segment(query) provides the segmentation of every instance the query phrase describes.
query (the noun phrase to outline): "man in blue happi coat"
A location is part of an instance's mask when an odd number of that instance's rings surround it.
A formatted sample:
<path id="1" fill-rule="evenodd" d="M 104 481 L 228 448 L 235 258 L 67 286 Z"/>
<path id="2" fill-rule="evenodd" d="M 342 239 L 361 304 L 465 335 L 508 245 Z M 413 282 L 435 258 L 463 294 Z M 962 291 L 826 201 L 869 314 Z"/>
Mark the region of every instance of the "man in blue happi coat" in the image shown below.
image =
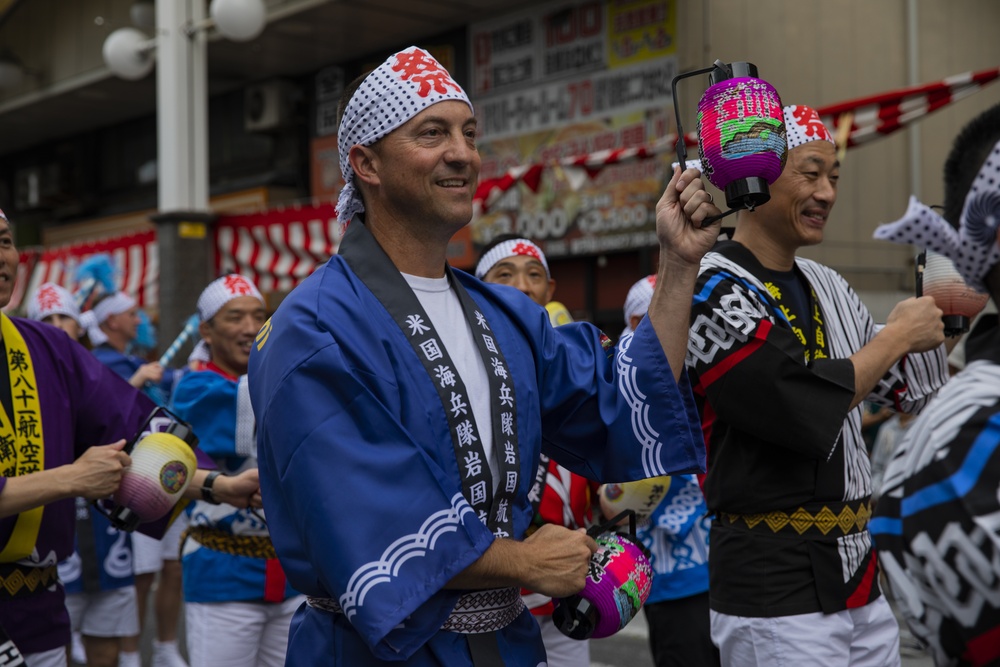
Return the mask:
<path id="1" fill-rule="evenodd" d="M 695 171 L 675 172 L 657 208 L 657 231 L 661 246 L 660 281 L 647 319 L 615 348 L 595 327 L 581 322 L 553 328 L 544 309 L 511 287 L 485 284 L 446 265 L 449 238 L 470 220 L 480 161 L 476 148 L 476 119 L 465 93 L 438 62 L 420 48 L 412 47 L 396 54 L 346 91 L 339 137 L 341 168 L 346 184 L 337 215 L 348 227 L 339 253 L 289 295 L 259 333 L 250 356 L 249 389 L 257 421 L 260 476 L 271 536 L 290 583 L 308 596 L 291 624 L 287 665 L 545 665 L 538 628 L 519 598 L 521 586 L 559 599 L 582 590 L 595 543 L 582 532 L 550 524 L 522 540 L 532 516 L 527 496 L 541 451 L 573 471 L 594 479 L 618 481 L 703 470 L 704 454 L 698 419 L 683 370 L 689 310 L 700 258 L 715 240 L 718 227 L 699 224 L 718 212 Z"/>

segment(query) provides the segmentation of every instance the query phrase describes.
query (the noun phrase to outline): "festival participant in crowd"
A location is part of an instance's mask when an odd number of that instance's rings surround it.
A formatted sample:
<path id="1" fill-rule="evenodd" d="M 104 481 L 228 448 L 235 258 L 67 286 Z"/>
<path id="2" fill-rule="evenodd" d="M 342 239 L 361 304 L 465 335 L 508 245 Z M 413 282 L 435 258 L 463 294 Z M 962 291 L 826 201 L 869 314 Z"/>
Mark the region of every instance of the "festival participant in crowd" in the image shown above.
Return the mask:
<path id="1" fill-rule="evenodd" d="M 766 205 L 740 212 L 733 240 L 719 243 L 703 260 L 692 312 L 688 365 L 701 410 L 709 462 L 704 492 L 715 518 L 711 526 L 710 591 L 712 638 L 720 648 L 723 665 L 899 665 L 898 623 L 879 589 L 877 564 L 868 530 L 871 486 L 868 456 L 861 434 L 862 401 L 866 399 L 904 411 L 919 411 L 948 378 L 941 312 L 930 297 L 906 299 L 895 307 L 882 329 L 841 276 L 823 265 L 795 256 L 799 248 L 820 243 L 836 198 L 840 166 L 832 137 L 811 107 L 789 106 L 784 111 L 789 151 L 786 163 Z"/>
<path id="2" fill-rule="evenodd" d="M 186 515 L 180 515 L 160 541 L 139 534 L 135 535 L 133 541 L 134 563 L 140 628 L 144 624 L 149 594 L 158 575 L 154 604 L 156 619 L 156 637 L 154 641 L 154 667 L 187 667 L 178 649 L 178 627 L 182 598 L 182 575 L 179 554 L 180 537 L 187 525 Z M 104 364 L 160 405 L 167 405 L 178 372 L 127 353 L 130 345 L 136 340 L 141 322 L 136 301 L 124 292 L 111 292 L 99 297 L 92 310 L 83 315 L 94 355 Z"/>
<path id="3" fill-rule="evenodd" d="M 291 617 L 303 599 L 290 588 L 273 549 L 264 516 L 254 509 L 242 509 L 207 498 L 196 502 L 190 511 L 190 525 L 181 543 L 188 654 L 193 667 L 281 667 L 284 663 Z M 244 276 L 233 274 L 218 278 L 207 286 L 198 299 L 199 331 L 209 356 L 205 368 L 186 373 L 175 387 L 172 409 L 199 433 L 199 447 L 214 459 L 222 472 L 234 474 L 257 467 L 254 415 L 249 401 L 246 371 L 251 344 L 266 318 L 265 302 L 255 285 Z"/>
<path id="4" fill-rule="evenodd" d="M 1000 664 L 1000 446 L 1000 322 L 996 313 L 982 315 L 965 340 L 965 368 L 949 382 L 910 426 L 884 474 L 883 490 L 871 528 L 888 582 L 913 634 L 929 647 L 937 665 L 983 666 Z M 1000 302 L 1000 107 L 996 104 L 968 123 L 956 138 L 944 166 L 944 216 L 914 200 L 902 220 L 877 230 L 877 237 L 930 248 L 952 259 L 968 285 Z"/>
<path id="5" fill-rule="evenodd" d="M 132 535 L 115 529 L 103 514 L 91 511 L 89 503 L 84 498 L 76 498 L 76 539 L 73 555 L 58 564 L 58 575 L 66 591 L 66 603 L 73 633 L 74 650 L 78 643 L 83 653 L 76 658 L 90 667 L 138 667 L 138 615 L 132 563 Z M 64 331 L 75 342 L 84 331 L 80 325 L 80 313 L 72 294 L 61 286 L 45 282 L 28 299 L 27 315 L 30 319 L 51 324 Z"/>
<path id="6" fill-rule="evenodd" d="M 91 353 L 53 326 L 0 314 L 0 337 L 5 361 L 0 379 L 0 440 L 9 444 L 0 448 L 0 626 L 0 655 L 9 656 L 21 653 L 30 667 L 61 667 L 67 664 L 66 647 L 70 640 L 70 623 L 56 571 L 57 563 L 70 557 L 73 549 L 75 497 L 96 500 L 114 493 L 131 458 L 123 450 L 127 438 L 134 437 L 155 406 L 150 400 L 97 361 Z M 8 305 L 19 258 L 9 221 L 0 211 L 0 270 L 7 278 L 0 280 L 0 307 Z M 236 505 L 260 504 L 256 471 L 215 481 L 218 496 Z M 194 498 L 209 472 L 198 469 L 186 493 Z M 162 534 L 166 521 L 142 525 L 142 529 Z M 198 459 L 209 468 L 210 460 Z"/>
<path id="7" fill-rule="evenodd" d="M 161 406 L 168 402 L 176 371 L 165 369 L 157 362 L 148 362 L 141 358 L 127 354 L 130 344 L 136 340 L 141 321 L 136 300 L 122 291 L 102 294 L 95 303 L 94 307 L 83 316 L 83 325 L 87 330 L 93 353 L 99 360 L 129 382 L 133 386 L 142 390 Z"/>
<path id="8" fill-rule="evenodd" d="M 258 455 L 272 539 L 292 586 L 310 596 L 293 621 L 287 664 L 414 665 L 540 665 L 546 661 L 538 627 L 520 600 L 520 587 L 558 598 L 582 590 L 596 543 L 584 533 L 548 523 L 524 539 L 533 514 L 526 496 L 542 450 L 571 470 L 600 479 L 622 480 L 698 470 L 704 457 L 698 421 L 682 370 L 691 297 L 700 258 L 717 236 L 717 226 L 699 227 L 707 217 L 718 214 L 695 171 L 675 172 L 657 208 L 662 287 L 654 295 L 649 316 L 626 346 L 616 348 L 589 323 L 551 327 L 546 311 L 521 293 L 448 269 L 446 255 L 450 237 L 470 220 L 480 161 L 476 148 L 476 120 L 465 92 L 430 54 L 413 46 L 396 54 L 345 92 L 339 142 L 344 186 L 338 206 L 341 222 L 350 223 L 337 255 L 296 288 L 259 332 L 250 356 L 250 391 L 258 426 Z"/>
<path id="9" fill-rule="evenodd" d="M 650 552 L 654 574 L 651 591 L 643 609 L 649 627 L 648 636 L 651 653 L 656 667 L 718 666 L 720 662 L 719 651 L 712 643 L 709 619 L 708 545 L 711 521 L 697 476 L 688 474 L 670 477 L 667 491 L 647 521 L 637 526 L 637 535 Z M 656 283 L 656 274 L 638 280 L 628 291 L 623 308 L 626 328 L 622 335 L 630 335 L 646 315 Z"/>
<path id="10" fill-rule="evenodd" d="M 535 514 L 526 534 L 530 534 L 545 524 L 553 524 L 572 529 L 589 528 L 593 521 L 592 509 L 596 498 L 597 484 L 575 474 L 543 454 L 528 496 Z M 506 285 L 516 288 L 541 306 L 545 306 L 553 299 L 556 283 L 551 277 L 545 254 L 534 242 L 514 235 L 500 235 L 483 248 L 475 269 L 475 276 L 486 282 Z M 571 639 L 559 630 L 553 623 L 554 600 L 550 597 L 524 589 L 521 597 L 539 624 L 549 667 L 573 667 L 590 664 L 588 641 Z"/>

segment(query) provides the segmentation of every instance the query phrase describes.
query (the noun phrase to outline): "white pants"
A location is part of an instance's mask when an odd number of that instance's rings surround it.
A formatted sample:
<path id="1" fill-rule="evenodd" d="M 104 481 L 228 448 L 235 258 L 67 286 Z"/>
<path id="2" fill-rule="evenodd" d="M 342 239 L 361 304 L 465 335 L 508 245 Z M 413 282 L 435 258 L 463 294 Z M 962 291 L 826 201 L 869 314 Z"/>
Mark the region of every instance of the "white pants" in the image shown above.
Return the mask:
<path id="1" fill-rule="evenodd" d="M 188 516 L 182 513 L 174 521 L 160 540 L 135 532 L 132 535 L 133 563 L 133 570 L 136 575 L 160 572 L 164 560 L 179 560 L 180 540 L 181 535 L 188 525 Z"/>
<path id="2" fill-rule="evenodd" d="M 575 640 L 565 635 L 554 625 L 551 615 L 539 615 L 534 616 L 540 627 L 543 642 L 547 655 L 547 667 L 590 667 L 589 640 Z"/>
<path id="3" fill-rule="evenodd" d="M 845 610 L 834 614 L 815 613 L 771 618 L 757 618 L 734 616 L 711 611 L 711 633 L 713 642 L 720 648 L 722 667 L 900 667 L 898 622 L 884 596 L 880 596 L 877 600 L 863 607 Z"/>
<path id="4" fill-rule="evenodd" d="M 295 596 L 279 604 L 262 602 L 185 603 L 188 650 L 191 667 L 284 667 L 290 623 L 294 613 L 304 600 L 304 596 Z"/>
<path id="5" fill-rule="evenodd" d="M 25 661 L 26 667 L 67 667 L 67 656 L 65 647 L 54 649 L 39 653 L 22 655 Z"/>
<path id="6" fill-rule="evenodd" d="M 137 595 L 133 584 L 122 588 L 92 593 L 75 593 L 66 595 L 66 606 L 70 616 L 72 630 L 87 636 L 98 637 L 129 637 L 139 634 Z"/>

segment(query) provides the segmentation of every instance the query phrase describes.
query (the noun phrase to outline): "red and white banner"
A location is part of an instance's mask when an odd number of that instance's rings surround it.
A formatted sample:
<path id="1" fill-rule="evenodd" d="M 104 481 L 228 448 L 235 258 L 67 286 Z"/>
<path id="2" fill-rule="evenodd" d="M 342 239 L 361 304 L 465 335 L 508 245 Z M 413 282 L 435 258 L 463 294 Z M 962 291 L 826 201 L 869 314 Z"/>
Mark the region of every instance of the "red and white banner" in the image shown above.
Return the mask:
<path id="1" fill-rule="evenodd" d="M 215 265 L 217 273 L 236 272 L 251 278 L 262 292 L 289 291 L 337 252 L 341 238 L 341 232 L 334 205 L 329 203 L 315 205 L 279 208 L 257 213 L 219 216 L 215 226 L 215 240 L 216 246 Z"/>
<path id="2" fill-rule="evenodd" d="M 1000 67 L 976 72 L 968 72 L 948 78 L 942 81 L 834 104 L 818 108 L 817 111 L 828 127 L 838 128 L 841 118 L 852 118 L 851 130 L 848 136 L 848 147 L 852 147 L 892 133 L 921 118 L 953 102 L 978 92 L 984 86 L 1000 77 Z"/>
<path id="3" fill-rule="evenodd" d="M 974 72 L 966 72 L 935 83 L 922 85 L 820 107 L 816 110 L 828 127 L 837 128 L 842 119 L 850 119 L 852 124 L 847 146 L 852 147 L 892 133 L 955 101 L 973 94 L 1000 77 L 1000 67 Z M 481 180 L 475 195 L 476 205 L 485 213 L 503 194 L 519 183 L 523 183 L 533 192 L 537 191 L 543 169 L 562 170 L 571 187 L 578 189 L 588 177 L 592 179 L 608 165 L 646 159 L 674 149 L 676 135 L 671 135 L 648 145 L 629 149 L 607 150 L 550 161 L 522 165 L 509 169 L 499 177 Z M 697 146 L 698 138 L 696 133 L 685 133 L 685 143 L 689 146 Z"/>
<path id="4" fill-rule="evenodd" d="M 289 207 L 242 215 L 221 215 L 214 227 L 216 272 L 234 271 L 248 276 L 265 292 L 291 289 L 337 251 L 341 236 L 333 203 L 311 206 Z M 6 311 L 23 309 L 25 296 L 31 294 L 44 282 L 54 282 L 74 291 L 77 268 L 82 261 L 95 254 L 108 254 L 115 269 L 115 287 L 135 297 L 142 308 L 158 306 L 159 255 L 155 229 L 135 234 L 49 249 L 22 248 L 14 292 Z"/>
<path id="5" fill-rule="evenodd" d="M 19 278 L 14 295 L 7 309 L 11 310 L 21 305 L 25 296 L 33 293 L 44 282 L 53 282 L 73 291 L 75 287 L 77 268 L 82 261 L 95 254 L 108 254 L 115 269 L 115 284 L 117 290 L 126 292 L 136 298 L 139 305 L 144 307 L 157 304 L 158 298 L 158 246 L 154 230 L 81 244 L 63 246 L 45 250 L 31 248 L 21 251 L 21 264 L 18 271 Z M 24 268 L 23 273 L 30 271 L 30 279 L 21 283 L 22 268 L 31 260 L 32 252 L 38 257 L 32 268 Z"/>

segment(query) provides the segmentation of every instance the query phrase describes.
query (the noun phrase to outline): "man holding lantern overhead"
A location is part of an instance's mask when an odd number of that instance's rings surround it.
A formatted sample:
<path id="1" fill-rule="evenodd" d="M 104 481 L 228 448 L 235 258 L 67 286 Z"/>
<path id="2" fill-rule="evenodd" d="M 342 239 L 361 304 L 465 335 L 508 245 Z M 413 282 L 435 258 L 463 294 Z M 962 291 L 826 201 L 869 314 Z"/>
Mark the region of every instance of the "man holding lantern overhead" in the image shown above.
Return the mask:
<path id="1" fill-rule="evenodd" d="M 117 489 L 131 458 L 122 450 L 128 438 L 133 438 L 155 406 L 149 399 L 95 359 L 85 348 L 51 325 L 2 315 L 0 322 L 0 426 L 0 657 L 7 659 L 22 653 L 31 667 L 60 667 L 66 665 L 66 646 L 70 640 L 70 626 L 62 587 L 56 578 L 56 564 L 71 555 L 74 541 L 75 498 L 97 499 L 107 497 Z M 0 210 L 0 308 L 10 301 L 18 260 L 11 224 Z M 214 489 L 219 498 L 238 505 L 259 504 L 256 472 L 218 480 Z M 196 498 L 209 470 L 197 470 L 185 494 Z M 167 520 L 143 528 L 161 535 Z M 211 460 L 201 459 L 206 467 L 212 467 Z"/>
<path id="2" fill-rule="evenodd" d="M 832 136 L 811 107 L 784 107 L 788 147 L 787 160 L 766 204 L 740 212 L 733 240 L 721 242 L 704 258 L 693 305 L 687 363 L 702 416 L 709 459 L 705 489 L 708 507 L 717 516 L 711 527 L 710 594 L 713 640 L 720 648 L 723 665 L 899 665 L 898 624 L 879 590 L 877 564 L 867 526 L 871 514 L 869 461 L 860 431 L 862 401 L 869 400 L 903 411 L 919 410 L 947 379 L 941 312 L 930 297 L 904 300 L 891 313 L 881 329 L 841 275 L 815 262 L 796 257 L 799 248 L 820 243 L 836 197 L 840 166 Z"/>
<path id="3" fill-rule="evenodd" d="M 994 665 L 1000 661 L 1000 390 L 1000 325 L 997 314 L 984 315 L 966 338 L 966 366 L 939 394 L 912 424 L 885 472 L 883 490 L 871 528 L 889 584 L 914 635 L 929 646 L 937 664 Z M 950 258 L 967 284 L 1000 303 L 1000 108 L 997 104 L 971 121 L 958 136 L 945 163 L 944 217 L 913 199 L 904 219 L 877 229 L 875 237 L 929 248 Z"/>
<path id="4" fill-rule="evenodd" d="M 483 283 L 446 265 L 447 243 L 469 221 L 480 162 L 476 147 L 476 120 L 465 92 L 430 54 L 413 46 L 395 54 L 345 93 L 338 145 L 345 184 L 338 207 L 341 222 L 349 224 L 338 255 L 295 289 L 261 330 L 250 356 L 250 393 L 258 423 L 258 454 L 272 538 L 292 586 L 310 596 L 293 620 L 288 665 L 342 664 L 362 667 L 394 661 L 411 665 L 541 665 L 546 661 L 537 626 L 521 602 L 520 586 L 557 598 L 581 591 L 596 544 L 583 533 L 548 523 L 524 540 L 532 515 L 527 496 L 541 450 L 571 470 L 600 479 L 625 480 L 699 469 L 703 450 L 683 370 L 691 292 L 701 257 L 714 241 L 718 229 L 698 226 L 717 212 L 695 171 L 676 172 L 657 207 L 662 287 L 654 296 L 650 315 L 626 345 L 614 350 L 605 336 L 587 323 L 551 327 L 546 311 L 518 291 Z"/>

